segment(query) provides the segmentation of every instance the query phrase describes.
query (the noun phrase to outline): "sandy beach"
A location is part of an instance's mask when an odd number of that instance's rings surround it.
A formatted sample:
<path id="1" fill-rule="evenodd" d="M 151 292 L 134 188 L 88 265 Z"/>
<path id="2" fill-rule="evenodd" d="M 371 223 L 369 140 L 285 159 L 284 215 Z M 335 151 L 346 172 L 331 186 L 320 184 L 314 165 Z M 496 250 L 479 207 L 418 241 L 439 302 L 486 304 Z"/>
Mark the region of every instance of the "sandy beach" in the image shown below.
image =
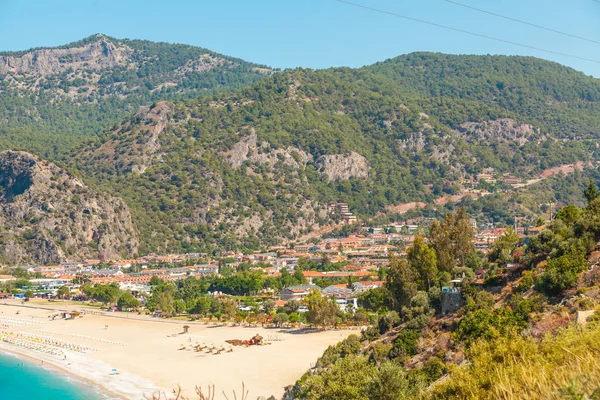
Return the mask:
<path id="1" fill-rule="evenodd" d="M 281 398 L 285 387 L 294 383 L 317 359 L 329 345 L 333 344 L 358 331 L 340 330 L 305 333 L 295 330 L 256 327 L 226 326 L 155 319 L 148 317 L 118 315 L 110 316 L 89 314 L 74 320 L 50 320 L 49 316 L 66 307 L 58 303 L 43 304 L 44 309 L 21 306 L 19 301 L 8 301 L 0 307 L 0 329 L 7 341 L 0 342 L 0 350 L 22 354 L 58 368 L 98 387 L 113 397 L 130 400 L 143 398 L 161 390 L 168 394 L 179 385 L 186 396 L 193 396 L 196 386 L 216 385 L 217 393 L 224 391 L 231 396 L 233 389 L 239 393 L 243 381 L 249 392 L 249 400 L 260 396 Z M 224 341 L 234 339 L 248 339 L 257 334 L 263 336 L 270 344 L 265 346 L 233 347 Z M 198 342 L 207 348 L 201 352 L 190 350 Z M 183 334 L 183 325 L 190 325 L 189 333 Z M 69 306 L 69 310 L 82 308 Z M 217 355 L 218 349 L 226 349 Z M 31 349 L 33 343 L 39 348 Z M 187 350 L 178 350 L 184 346 Z"/>

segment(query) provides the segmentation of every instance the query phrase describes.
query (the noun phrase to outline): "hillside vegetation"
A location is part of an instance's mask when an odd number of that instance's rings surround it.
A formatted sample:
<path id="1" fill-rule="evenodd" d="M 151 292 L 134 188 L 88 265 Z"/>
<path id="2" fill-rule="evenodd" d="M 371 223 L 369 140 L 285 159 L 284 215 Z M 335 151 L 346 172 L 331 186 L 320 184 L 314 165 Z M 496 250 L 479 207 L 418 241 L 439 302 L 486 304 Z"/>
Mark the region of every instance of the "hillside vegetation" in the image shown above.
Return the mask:
<path id="1" fill-rule="evenodd" d="M 535 236 L 521 238 L 511 229 L 501 236 L 487 255 L 476 253 L 468 233 L 468 216 L 462 209 L 433 224 L 427 243 L 419 236 L 404 258 L 392 259 L 384 287 L 361 295 L 361 308 L 355 313 L 377 312 L 379 322 L 363 331 L 360 337 L 354 335 L 327 350 L 312 369 L 289 390 L 290 398 L 324 400 L 342 398 L 352 400 L 411 399 L 596 399 L 600 390 L 600 369 L 597 362 L 600 351 L 598 344 L 600 297 L 599 277 L 600 199 L 595 185 L 589 185 L 585 192 L 588 203 L 585 207 L 566 206 Z M 461 280 L 459 294 L 463 305 L 456 312 L 442 313 L 443 288 L 450 278 Z"/>
<path id="2" fill-rule="evenodd" d="M 46 157 L 55 157 L 86 141 L 135 112 L 141 106 L 160 99 L 189 98 L 237 88 L 250 84 L 271 73 L 270 69 L 193 46 L 134 40 L 122 40 L 100 35 L 94 35 L 80 41 L 56 48 L 41 48 L 18 52 L 0 53 L 0 149 L 18 149 L 35 152 Z"/>
<path id="3" fill-rule="evenodd" d="M 143 251 L 248 247 L 252 248 L 294 238 L 331 221 L 321 205 L 328 201 L 345 201 L 356 214 L 372 218 L 392 205 L 414 201 L 432 202 L 441 196 L 459 194 L 464 180 L 491 167 L 497 174 L 509 173 L 528 180 L 548 168 L 592 159 L 593 137 L 598 136 L 595 110 L 600 83 L 570 69 L 536 59 L 517 57 L 471 57 L 413 54 L 356 70 L 345 68 L 320 71 L 294 70 L 278 73 L 240 91 L 180 102 L 155 103 L 106 133 L 99 141 L 76 151 L 72 167 L 83 172 L 93 183 L 124 198 L 131 207 L 141 237 Z M 568 132 L 546 115 L 562 112 L 572 130 Z M 536 107 L 519 107 L 519 102 L 536 103 Z"/>
<path id="4" fill-rule="evenodd" d="M 509 223 L 516 213 L 529 217 L 539 214 L 541 205 L 552 202 L 582 204 L 582 197 L 570 189 L 596 177 L 596 139 L 599 134 L 599 81 L 557 64 L 528 57 L 480 56 L 456 56 L 428 53 L 409 54 L 359 69 L 339 68 L 317 71 L 301 69 L 280 72 L 192 46 L 116 39 L 96 34 L 81 41 L 59 47 L 0 54 L 0 149 L 26 150 L 52 160 L 93 187 L 123 199 L 130 209 L 140 243 L 139 252 L 253 249 L 283 241 L 292 241 L 337 220 L 322 205 L 329 201 L 347 202 L 352 212 L 366 220 L 396 220 L 418 215 L 439 216 L 462 202 L 474 216 Z M 477 188 L 492 195 L 473 200 L 463 196 L 476 174 L 514 175 L 526 183 L 557 167 L 575 163 L 585 170 L 568 177 L 558 176 L 515 192 L 509 185 L 481 183 Z M 394 214 L 394 206 L 420 201 L 430 206 L 403 216 Z"/>

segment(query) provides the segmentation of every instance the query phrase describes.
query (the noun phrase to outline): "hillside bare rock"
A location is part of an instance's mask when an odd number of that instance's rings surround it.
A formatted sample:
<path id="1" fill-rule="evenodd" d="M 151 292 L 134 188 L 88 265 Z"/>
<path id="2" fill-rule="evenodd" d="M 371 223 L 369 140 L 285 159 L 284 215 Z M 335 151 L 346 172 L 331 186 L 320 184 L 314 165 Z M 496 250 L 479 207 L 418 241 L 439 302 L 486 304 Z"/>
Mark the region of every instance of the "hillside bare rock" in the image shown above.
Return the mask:
<path id="1" fill-rule="evenodd" d="M 264 141 L 259 144 L 257 134 L 253 128 L 247 128 L 250 134 L 242 139 L 231 147 L 229 151 L 222 153 L 225 160 L 233 169 L 237 169 L 246 161 L 260 165 L 264 164 L 273 165 L 280 161 L 289 166 L 296 168 L 305 167 L 307 163 L 313 160 L 312 155 L 308 154 L 300 149 L 290 146 L 286 148 L 273 148 L 269 143 Z"/>
<path id="2" fill-rule="evenodd" d="M 58 98 L 81 102 L 89 101 L 96 102 L 100 98 L 118 98 L 122 101 L 133 95 L 132 102 L 137 102 L 139 94 L 146 96 L 152 92 L 160 98 L 169 97 L 167 92 L 161 95 L 161 91 L 166 90 L 170 92 L 203 92 L 211 85 L 216 86 L 223 84 L 214 79 L 204 82 L 202 76 L 214 70 L 233 75 L 246 74 L 258 78 L 274 73 L 269 69 L 250 66 L 246 71 L 239 71 L 244 61 L 220 55 L 204 49 L 181 45 L 153 44 L 149 42 L 116 39 L 100 34 L 96 34 L 81 41 L 54 48 L 39 48 L 17 52 L 0 53 L 0 92 L 4 93 L 9 90 L 50 93 Z"/>
<path id="3" fill-rule="evenodd" d="M 5 262 L 11 264 L 34 263 L 53 263 L 69 259 L 95 258 L 114 259 L 137 254 L 138 240 L 132 224 L 128 208 L 122 200 L 99 193 L 89 188 L 80 180 L 70 175 L 54 164 L 40 159 L 36 156 L 25 152 L 5 151 L 0 154 L 0 223 L 3 229 L 0 234 L 0 254 Z"/>
<path id="4" fill-rule="evenodd" d="M 539 130 L 528 124 L 520 124 L 514 120 L 507 117 L 502 119 L 492 120 L 480 122 L 468 122 L 461 124 L 458 128 L 458 136 L 467 139 L 472 139 L 496 142 L 516 142 L 521 146 L 533 139 L 539 140 Z"/>
<path id="5" fill-rule="evenodd" d="M 133 52 L 130 47 L 123 44 L 116 45 L 101 35 L 97 35 L 98 40 L 79 47 L 67 48 L 38 49 L 18 55 L 8 55 L 0 56 L 0 75 L 11 73 L 21 75 L 35 75 L 40 76 L 57 75 L 69 70 L 84 68 L 97 71 L 117 66 L 129 60 Z"/>
<path id="6" fill-rule="evenodd" d="M 121 173 L 132 173 L 142 174 L 157 160 L 161 158 L 160 147 L 160 135 L 168 126 L 172 125 L 173 104 L 162 100 L 151 107 L 141 107 L 132 119 L 124 122 L 114 133 L 110 139 L 105 141 L 93 151 L 92 155 L 96 163 L 113 167 Z"/>
<path id="7" fill-rule="evenodd" d="M 364 178 L 368 177 L 369 167 L 365 157 L 353 151 L 348 154 L 323 155 L 317 159 L 317 163 L 319 166 L 319 172 L 330 180 L 346 180 L 352 178 Z"/>

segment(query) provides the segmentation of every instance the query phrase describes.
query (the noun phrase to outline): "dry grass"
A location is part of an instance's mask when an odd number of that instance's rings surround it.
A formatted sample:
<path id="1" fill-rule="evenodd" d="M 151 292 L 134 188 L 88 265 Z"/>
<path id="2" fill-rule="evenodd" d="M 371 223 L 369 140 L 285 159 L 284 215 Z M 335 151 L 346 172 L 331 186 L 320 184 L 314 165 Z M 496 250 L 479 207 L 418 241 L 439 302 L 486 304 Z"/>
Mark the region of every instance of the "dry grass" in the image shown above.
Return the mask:
<path id="1" fill-rule="evenodd" d="M 150 397 L 146 397 L 147 400 L 193 400 L 190 398 L 183 396 L 181 388 L 176 389 L 178 390 L 173 390 L 173 392 L 170 396 L 163 392 L 154 394 Z M 209 385 L 206 394 L 201 387 L 196 386 L 196 396 L 198 396 L 193 399 L 202 400 L 214 400 L 216 393 L 215 385 Z M 245 387 L 244 381 L 242 383 L 242 388 L 239 396 L 239 400 L 248 400 L 249 392 Z M 233 397 L 229 397 L 223 390 L 222 394 L 225 400 L 238 400 L 238 395 L 235 391 L 231 392 Z"/>
<path id="2" fill-rule="evenodd" d="M 457 399 L 497 399 L 516 400 L 545 399 L 590 399 L 597 398 L 598 394 L 594 393 L 600 386 L 600 325 L 593 324 L 584 329 L 573 326 L 561 330 L 554 336 L 547 335 L 541 342 L 533 338 L 504 338 L 491 342 L 478 342 L 469 352 L 470 364 L 460 367 L 455 367 L 448 378 L 435 387 L 432 392 L 432 398 Z"/>

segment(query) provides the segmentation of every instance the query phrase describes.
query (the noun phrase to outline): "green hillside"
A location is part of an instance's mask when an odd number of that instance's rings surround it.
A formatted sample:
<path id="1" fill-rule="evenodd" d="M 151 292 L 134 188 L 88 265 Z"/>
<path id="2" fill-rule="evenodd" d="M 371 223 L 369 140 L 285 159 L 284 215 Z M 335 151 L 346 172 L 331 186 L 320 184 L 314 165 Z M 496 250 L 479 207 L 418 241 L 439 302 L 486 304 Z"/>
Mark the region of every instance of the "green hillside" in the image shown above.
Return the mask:
<path id="1" fill-rule="evenodd" d="M 41 48 L 18 52 L 0 53 L 0 149 L 18 149 L 35 152 L 48 158 L 62 154 L 129 116 L 141 106 L 157 100 L 191 98 L 239 88 L 250 84 L 272 73 L 271 69 L 193 46 L 134 40 L 122 40 L 100 35 L 94 35 L 83 40 L 55 48 Z"/>
<path id="2" fill-rule="evenodd" d="M 414 201 L 432 202 L 441 196 L 461 193 L 463 181 L 492 167 L 496 174 L 511 174 L 523 179 L 530 179 L 549 167 L 591 160 L 599 125 L 595 124 L 600 82 L 565 67 L 532 58 L 510 57 L 443 56 L 435 54 L 413 54 L 361 69 L 291 70 L 273 75 L 239 91 L 172 103 L 156 103 L 107 133 L 98 142 L 75 151 L 71 165 L 107 191 L 120 196 L 131 206 L 134 222 L 141 236 L 141 251 L 163 250 L 252 247 L 294 238 L 332 220 L 322 207 L 326 201 L 344 201 L 360 216 L 374 216 L 392 205 Z"/>

